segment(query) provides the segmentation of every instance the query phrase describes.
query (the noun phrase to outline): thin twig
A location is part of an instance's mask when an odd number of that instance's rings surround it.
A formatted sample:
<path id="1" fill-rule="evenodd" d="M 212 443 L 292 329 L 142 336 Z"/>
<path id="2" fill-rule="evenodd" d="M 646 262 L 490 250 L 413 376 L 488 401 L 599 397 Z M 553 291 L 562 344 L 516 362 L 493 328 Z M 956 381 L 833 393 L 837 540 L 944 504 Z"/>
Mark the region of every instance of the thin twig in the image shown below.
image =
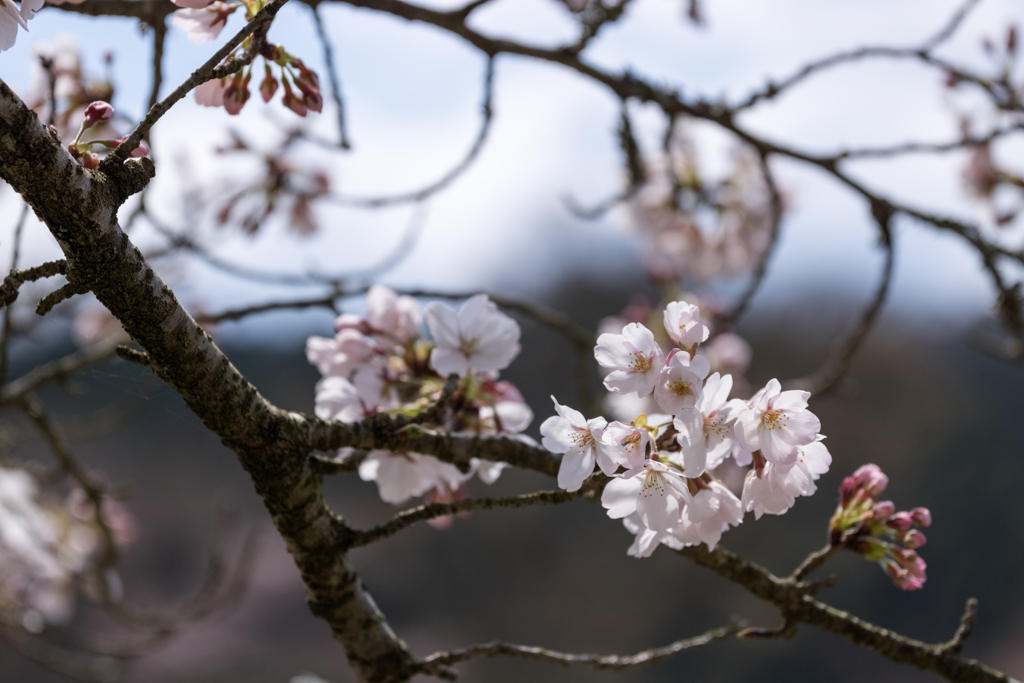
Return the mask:
<path id="1" fill-rule="evenodd" d="M 787 385 L 805 390 L 817 395 L 825 394 L 834 389 L 845 375 L 852 360 L 874 326 L 888 293 L 892 278 L 895 252 L 890 226 L 892 211 L 890 206 L 875 204 L 875 218 L 879 225 L 882 245 L 885 249 L 885 255 L 882 272 L 875 294 L 863 312 L 857 325 L 845 339 L 835 349 L 826 363 L 815 372 L 802 378 L 789 381 Z"/>
<path id="2" fill-rule="evenodd" d="M 653 664 L 670 658 L 684 651 L 705 645 L 713 641 L 735 635 L 741 627 L 734 624 L 710 630 L 699 636 L 677 641 L 667 646 L 645 650 L 633 655 L 570 654 L 539 647 L 497 642 L 477 645 L 449 652 L 440 652 L 426 657 L 420 665 L 425 672 L 434 673 L 441 667 L 476 658 L 503 655 L 550 662 L 567 666 L 579 665 L 601 670 L 616 670 Z"/>
<path id="3" fill-rule="evenodd" d="M 37 279 L 31 271 L 17 271 L 22 234 L 29 212 L 29 204 L 23 204 L 22 210 L 14 231 L 11 267 L 11 272 L 4 280 L 0 290 L 0 304 L 5 306 L 3 318 L 3 329 L 0 338 L 0 388 L 6 383 L 9 358 L 8 354 L 12 320 L 12 304 L 18 293 L 18 287 L 25 281 Z"/>
<path id="4" fill-rule="evenodd" d="M 36 307 L 36 311 L 37 315 L 43 316 L 50 312 L 57 305 L 77 295 L 86 293 L 87 290 L 77 283 L 68 282 L 57 289 L 41 298 Z"/>
<path id="5" fill-rule="evenodd" d="M 592 480 L 575 492 L 570 492 L 562 490 L 537 492 L 528 494 L 498 498 L 487 497 L 468 499 L 447 503 L 432 503 L 419 506 L 399 513 L 388 522 L 364 531 L 355 531 L 348 546 L 353 548 L 368 545 L 393 535 L 418 522 L 457 514 L 461 512 L 499 508 L 518 508 L 537 505 L 553 505 L 565 503 L 588 494 L 607 482 L 607 478 L 600 476 Z"/>
<path id="6" fill-rule="evenodd" d="M 437 180 L 418 190 L 388 196 L 368 197 L 349 197 L 341 195 L 332 195 L 326 200 L 346 206 L 369 209 L 374 209 L 406 203 L 420 202 L 445 189 L 463 174 L 473 163 L 483 148 L 490 129 L 493 117 L 492 98 L 493 93 L 494 61 L 493 56 L 489 56 L 486 63 L 484 83 L 484 96 L 481 108 L 482 122 L 477 136 L 465 157 L 454 167 Z"/>
<path id="7" fill-rule="evenodd" d="M 257 314 L 278 310 L 292 310 L 312 308 L 323 308 L 334 309 L 334 302 L 340 295 L 335 293 L 325 296 L 321 296 L 300 300 L 277 302 L 272 302 L 234 309 L 230 309 L 219 313 L 197 315 L 195 319 L 198 323 L 209 324 L 239 320 Z"/>
<path id="8" fill-rule="evenodd" d="M 789 578 L 795 581 L 801 581 L 818 568 L 834 555 L 843 550 L 845 546 L 841 544 L 834 544 L 830 543 L 822 548 L 808 555 L 791 575 Z"/>
<path id="9" fill-rule="evenodd" d="M 976 598 L 969 598 L 966 602 L 965 609 L 958 627 L 952 639 L 940 647 L 942 651 L 954 655 L 959 654 L 967 640 L 971 634 L 977 621 L 978 613 L 978 602 Z"/>
<path id="10" fill-rule="evenodd" d="M 984 136 L 974 136 L 966 135 L 955 141 L 943 143 L 932 143 L 910 142 L 884 147 L 869 147 L 846 150 L 833 155 L 832 160 L 839 161 L 853 159 L 876 158 L 885 158 L 907 154 L 922 153 L 943 153 L 986 144 L 1020 131 L 1024 130 L 1024 123 L 1015 123 L 1004 127 L 994 129 Z"/>
<path id="11" fill-rule="evenodd" d="M 326 456 L 321 454 L 314 454 L 310 456 L 309 463 L 311 468 L 317 473 L 323 475 L 335 475 L 351 473 L 357 471 L 362 463 L 366 458 L 369 451 L 362 449 L 353 449 L 353 451 L 344 458 Z"/>
<path id="12" fill-rule="evenodd" d="M 43 364 L 7 384 L 0 392 L 0 405 L 7 405 L 20 401 L 23 397 L 46 383 L 72 375 L 91 365 L 109 359 L 115 352 L 115 348 L 124 341 L 125 337 L 121 335 L 115 335 L 109 338 L 60 358 Z"/>
<path id="13" fill-rule="evenodd" d="M 153 35 L 153 49 L 151 75 L 151 89 L 147 107 L 147 111 L 151 110 L 159 101 L 159 92 L 162 84 L 163 74 L 163 54 L 167 29 L 166 22 L 166 16 L 162 20 L 152 25 Z M 148 129 L 144 138 L 149 139 Z"/>
<path id="14" fill-rule="evenodd" d="M 968 12 L 979 0 L 968 0 L 965 4 L 957 11 L 946 25 L 934 36 L 918 47 L 908 48 L 898 48 L 883 46 L 865 47 L 832 55 L 809 63 L 793 74 L 777 83 L 771 82 L 763 89 L 752 93 L 747 99 L 729 108 L 733 114 L 752 107 L 762 100 L 771 99 L 812 75 L 827 68 L 869 57 L 902 57 L 916 58 L 945 67 L 945 63 L 940 63 L 931 56 L 931 51 L 954 34 Z"/>
<path id="15" fill-rule="evenodd" d="M 920 49 L 926 52 L 930 52 L 952 37 L 953 35 L 963 22 L 969 13 L 979 2 L 979 0 L 966 0 L 958 10 L 954 14 L 944 27 L 939 30 L 934 36 L 923 43 Z"/>
<path id="16" fill-rule="evenodd" d="M 337 67 L 334 60 L 332 47 L 320 13 L 320 3 L 309 4 L 312 12 L 317 33 L 323 49 L 324 59 L 328 74 L 333 99 L 335 103 L 339 138 L 338 146 L 342 149 L 346 150 L 350 149 L 350 143 L 347 132 L 345 109 Z"/>
<path id="17" fill-rule="evenodd" d="M 769 164 L 768 155 L 762 150 L 758 150 L 762 175 L 769 191 L 771 210 L 769 242 L 761 256 L 746 288 L 728 314 L 721 322 L 720 329 L 727 325 L 733 325 L 745 313 L 756 294 L 759 290 L 767 273 L 769 263 L 779 241 L 783 211 L 782 197 Z"/>

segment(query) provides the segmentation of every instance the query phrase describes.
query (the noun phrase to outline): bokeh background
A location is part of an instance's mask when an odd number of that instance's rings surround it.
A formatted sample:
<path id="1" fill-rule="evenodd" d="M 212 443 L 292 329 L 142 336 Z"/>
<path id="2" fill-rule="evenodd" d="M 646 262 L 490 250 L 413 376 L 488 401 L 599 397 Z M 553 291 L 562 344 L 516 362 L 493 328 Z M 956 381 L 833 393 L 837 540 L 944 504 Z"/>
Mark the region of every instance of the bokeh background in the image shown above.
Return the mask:
<path id="1" fill-rule="evenodd" d="M 950 638 L 968 596 L 979 597 L 982 617 L 964 652 L 1020 678 L 1024 675 L 1024 514 L 1019 501 L 1024 476 L 1022 367 L 984 354 L 968 342 L 990 314 L 992 294 L 975 257 L 953 237 L 900 221 L 896 273 L 891 299 L 842 392 L 812 401 L 834 460 L 817 493 L 783 516 L 751 520 L 724 536 L 723 545 L 782 574 L 822 544 L 841 478 L 866 461 L 878 463 L 892 478 L 889 493 L 899 508 L 929 506 L 935 519 L 922 554 L 930 566 L 924 590 L 897 591 L 877 567 L 850 555 L 829 565 L 841 581 L 821 597 L 866 619 L 928 642 Z M 638 294 L 657 297 L 644 273 L 640 242 L 621 212 L 584 222 L 565 209 L 564 196 L 597 202 L 622 187 L 616 138 L 617 104 L 605 91 L 557 67 L 504 56 L 497 62 L 494 128 L 474 169 L 425 207 L 368 212 L 332 207 L 320 212 L 321 230 L 301 239 L 272 223 L 253 239 L 227 229 L 200 228 L 218 254 L 240 263 L 281 270 L 344 271 L 374 262 L 395 247 L 416 210 L 425 221 L 416 242 L 383 281 L 394 286 L 515 294 L 546 302 L 591 329 Z M 476 512 L 442 533 L 423 524 L 352 555 L 375 599 L 417 655 L 498 639 L 578 652 L 627 653 L 692 635 L 737 616 L 771 627 L 779 617 L 737 588 L 663 549 L 642 562 L 624 555 L 632 538 L 596 506 L 579 501 L 555 508 Z M 327 628 L 309 613 L 296 571 L 233 455 L 147 370 L 119 361 L 96 367 L 41 396 L 67 427 L 82 461 L 135 491 L 129 505 L 142 533 L 125 553 L 122 570 L 130 602 L 173 607 L 197 589 L 212 542 L 212 523 L 224 509 L 233 510 L 238 534 L 254 528 L 262 539 L 250 589 L 236 611 L 192 628 L 134 667 L 129 682 L 285 681 L 306 670 L 334 683 L 354 680 Z M 477 132 L 483 60 L 461 43 L 436 31 L 348 7 L 324 7 L 345 92 L 354 147 L 329 167 L 339 191 L 354 195 L 419 187 L 457 163 Z M 811 57 L 862 44 L 916 44 L 939 28 L 958 6 L 956 2 L 707 2 L 704 28 L 685 21 L 682 2 L 646 0 L 594 44 L 594 61 L 735 100 L 770 76 L 783 76 Z M 866 207 L 825 177 L 789 162 L 775 167 L 790 200 L 783 236 L 763 289 L 737 330 L 754 346 L 751 384 L 806 374 L 826 358 L 833 339 L 852 325 L 882 263 Z M 820 152 L 856 144 L 955 139 L 963 111 L 984 115 L 980 102 L 956 100 L 942 88 L 940 75 L 909 63 L 873 62 L 826 74 L 745 119 L 758 132 Z M 803 626 L 790 641 L 721 642 L 652 667 L 613 675 L 504 658 L 461 665 L 465 681 L 788 681 L 935 680 Z M 268 145 L 281 114 L 253 101 L 237 119 L 184 102 L 156 129 L 154 150 L 163 163 L 150 200 L 174 224 L 190 217 L 180 193 L 200 183 L 212 187 L 252 171 L 211 154 L 229 125 Z M 312 411 L 316 372 L 303 358 L 304 337 L 330 331 L 331 315 L 305 310 L 219 325 L 218 342 L 266 397 L 285 408 Z M 116 108 L 137 117 L 148 86 L 148 44 L 128 20 L 91 20 L 48 9 L 37 17 L 12 51 L 0 55 L 0 78 L 27 91 L 31 86 L 32 43 L 73 33 L 96 72 L 101 51 L 115 45 Z M 859 164 L 862 180 L 913 202 L 970 218 L 982 215 L 959 185 L 964 153 Z M 571 350 L 559 337 L 524 320 L 523 353 L 504 375 L 518 385 L 537 415 L 531 434 L 549 412 L 549 395 L 573 397 Z M 199 263 L 178 261 L 162 270 L 185 302 L 208 311 L 310 294 L 314 289 L 272 287 L 232 278 Z M 473 20 L 479 29 L 550 45 L 571 34 L 565 14 L 552 2 L 499 0 Z M 984 64 L 979 41 L 1024 18 L 1020 4 L 985 0 L 943 52 L 968 64 Z M 394 514 L 370 485 L 349 474 L 325 485 L 331 506 L 361 528 Z M 75 348 L 69 309 L 14 346 L 13 376 Z M 319 68 L 309 11 L 286 6 L 270 37 Z M 166 61 L 166 89 L 183 80 L 214 48 L 193 46 L 172 29 Z M 0 644 L 0 681 L 63 681 Z M 475 481 L 471 493 L 507 494 L 551 486 L 540 476 L 508 472 L 490 489 Z M 42 225 L 29 224 L 24 264 L 53 258 L 58 251 Z M 705 129 L 699 136 L 709 169 L 722 162 L 732 141 Z M 18 215 L 15 199 L 7 188 L 0 192 L 0 252 Z M 655 111 L 636 109 L 642 143 L 655 150 L 661 123 Z M 142 225 L 132 237 L 143 246 L 159 247 L 160 237 Z M 42 456 L 42 443 L 25 440 L 12 456 Z M 1013 140 L 996 150 L 1008 162 L 1020 157 L 1020 145 Z M 83 611 L 78 626 L 102 629 L 102 617 Z M 311 125 L 330 134 L 330 112 Z M 743 283 L 725 282 L 716 291 L 726 297 Z"/>

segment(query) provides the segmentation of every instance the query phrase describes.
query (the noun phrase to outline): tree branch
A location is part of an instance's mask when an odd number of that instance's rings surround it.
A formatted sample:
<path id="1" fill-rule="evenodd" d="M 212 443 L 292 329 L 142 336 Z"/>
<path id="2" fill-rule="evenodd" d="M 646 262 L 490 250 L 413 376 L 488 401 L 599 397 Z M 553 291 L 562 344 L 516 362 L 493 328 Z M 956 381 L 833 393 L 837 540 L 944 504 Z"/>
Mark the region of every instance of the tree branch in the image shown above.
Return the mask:
<path id="1" fill-rule="evenodd" d="M 892 278 L 895 254 L 890 225 L 892 213 L 889 205 L 877 204 L 874 208 L 875 219 L 879 227 L 880 241 L 885 250 L 883 269 L 874 295 L 863 312 L 857 325 L 843 341 L 837 345 L 827 362 L 815 372 L 805 377 L 787 382 L 789 386 L 806 390 L 816 395 L 828 393 L 836 387 L 848 370 L 852 360 L 874 326 L 887 296 Z"/>
<path id="2" fill-rule="evenodd" d="M 444 677 L 439 668 L 456 663 L 482 657 L 490 658 L 501 655 L 544 661 L 567 666 L 578 665 L 600 670 L 618 670 L 657 663 L 673 657 L 683 651 L 693 649 L 736 634 L 741 627 L 735 624 L 710 630 L 698 636 L 677 641 L 667 646 L 645 650 L 633 655 L 570 654 L 539 647 L 505 643 L 497 641 L 447 652 L 439 652 L 425 658 L 420 665 L 423 672 Z"/>
<path id="3" fill-rule="evenodd" d="M 483 497 L 446 503 L 432 503 L 423 505 L 401 512 L 384 524 L 362 531 L 354 531 L 352 538 L 347 545 L 354 548 L 368 545 L 393 535 L 418 522 L 475 510 L 484 510 L 498 508 L 518 508 L 537 505 L 554 505 L 568 502 L 582 496 L 591 495 L 608 480 L 604 476 L 588 480 L 582 488 L 574 492 L 561 490 L 551 491 L 540 491 L 528 494 L 498 498 Z"/>

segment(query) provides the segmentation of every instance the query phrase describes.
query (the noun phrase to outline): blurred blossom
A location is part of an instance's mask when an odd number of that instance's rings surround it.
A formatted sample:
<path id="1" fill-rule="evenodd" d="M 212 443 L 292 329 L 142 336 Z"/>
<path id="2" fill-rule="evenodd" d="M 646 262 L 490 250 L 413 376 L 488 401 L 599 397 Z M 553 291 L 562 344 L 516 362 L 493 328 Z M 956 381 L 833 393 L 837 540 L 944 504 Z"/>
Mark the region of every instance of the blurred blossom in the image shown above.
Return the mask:
<path id="1" fill-rule="evenodd" d="M 172 25 L 186 32 L 189 40 L 196 45 L 215 39 L 226 25 L 227 18 L 237 7 L 218 1 L 204 5 L 202 2 L 191 3 L 173 13 Z"/>
<path id="2" fill-rule="evenodd" d="M 41 42 L 33 44 L 33 51 L 37 58 L 33 63 L 33 76 L 31 90 L 25 102 L 45 121 L 49 120 L 54 103 L 50 100 L 50 78 L 54 79 L 54 95 L 56 99 L 56 111 L 53 116 L 54 125 L 62 138 L 73 136 L 84 120 L 87 106 L 97 102 L 108 102 L 113 98 L 114 88 L 109 79 L 96 79 L 83 71 L 77 38 L 70 34 L 57 34 L 52 43 Z M 110 123 L 94 127 L 91 132 L 94 137 L 101 138 L 120 137 Z M 43 66 L 43 59 L 50 64 L 49 71 Z"/>
<path id="3" fill-rule="evenodd" d="M 27 21 L 33 17 L 35 12 L 42 8 L 45 0 L 21 0 L 20 7 L 11 0 L 0 0 L 0 51 L 6 50 L 13 46 L 17 38 L 19 26 L 28 32 Z"/>
<path id="4" fill-rule="evenodd" d="M 752 357 L 752 350 L 750 344 L 737 334 L 730 332 L 719 333 L 702 347 L 701 352 L 707 359 L 713 372 L 720 372 L 724 374 L 744 374 L 749 367 Z"/>
<path id="5" fill-rule="evenodd" d="M 63 504 L 43 497 L 35 480 L 25 471 L 0 467 L 0 614 L 12 615 L 28 630 L 39 633 L 47 624 L 66 625 L 73 613 L 77 583 L 94 571 L 102 546 L 102 535 L 90 502 L 76 488 Z M 134 521 L 120 505 L 104 499 L 104 519 L 113 533 L 115 542 L 127 543 L 137 536 Z"/>
<path id="6" fill-rule="evenodd" d="M 330 194 L 330 180 L 324 171 L 309 168 L 306 163 L 293 163 L 288 154 L 291 146 L 298 140 L 298 136 L 287 136 L 277 149 L 267 152 L 260 150 L 231 129 L 231 143 L 217 148 L 218 154 L 236 154 L 250 157 L 261 165 L 261 173 L 254 179 L 236 183 L 233 178 L 219 193 L 222 198 L 215 212 L 215 220 L 218 225 L 238 224 L 246 234 L 255 235 L 278 209 L 287 209 L 288 226 L 299 235 L 311 235 L 319 228 L 313 203 Z M 247 81 L 238 86 L 235 80 L 227 78 L 208 82 L 196 89 L 196 101 L 206 106 L 226 106 L 229 100 L 240 95 L 248 98 Z"/>
<path id="7" fill-rule="evenodd" d="M 694 144 L 680 127 L 672 138 L 668 160 L 650 162 L 646 182 L 633 196 L 629 206 L 634 228 L 642 238 L 649 275 L 658 282 L 706 282 L 717 278 L 748 274 L 756 265 L 770 246 L 773 219 L 771 194 L 755 154 L 749 151 L 734 153 L 731 173 L 721 181 L 711 182 L 702 177 Z"/>

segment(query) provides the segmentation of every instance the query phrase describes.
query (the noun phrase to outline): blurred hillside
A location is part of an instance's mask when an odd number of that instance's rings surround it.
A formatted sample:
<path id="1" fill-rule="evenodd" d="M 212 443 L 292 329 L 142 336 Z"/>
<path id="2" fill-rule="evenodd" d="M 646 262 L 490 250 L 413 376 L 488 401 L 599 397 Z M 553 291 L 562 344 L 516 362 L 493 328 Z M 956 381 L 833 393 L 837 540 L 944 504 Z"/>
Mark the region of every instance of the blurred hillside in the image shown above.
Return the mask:
<path id="1" fill-rule="evenodd" d="M 815 497 L 801 499 L 788 515 L 747 522 L 724 536 L 723 545 L 782 574 L 822 544 L 841 478 L 866 461 L 878 463 L 892 479 L 888 494 L 900 510 L 924 504 L 936 519 L 922 554 L 930 566 L 924 590 L 907 594 L 894 588 L 879 568 L 851 555 L 838 557 L 826 568 L 841 578 L 822 598 L 865 619 L 927 641 L 949 639 L 968 596 L 979 597 L 982 617 L 965 652 L 1019 677 L 1024 676 L 1024 541 L 1024 508 L 1017 503 L 1024 476 L 1022 404 L 1023 368 L 984 356 L 966 345 L 963 330 L 901 327 L 896 314 L 887 317 L 853 367 L 852 380 L 841 395 L 812 399 L 811 407 L 821 418 L 834 462 Z M 442 533 L 422 524 L 352 555 L 365 582 L 394 627 L 418 655 L 498 639 L 578 652 L 627 653 L 696 634 L 738 615 L 764 626 L 776 626 L 779 616 L 725 581 L 662 548 L 648 561 L 626 557 L 630 535 L 597 506 L 580 501 L 560 507 L 476 512 Z M 43 397 L 64 420 L 83 461 L 117 481 L 131 482 L 135 495 L 128 505 L 141 526 L 141 539 L 125 553 L 123 568 L 129 602 L 154 606 L 179 604 L 198 588 L 218 509 L 234 508 L 241 523 L 264 531 L 250 591 L 238 609 L 225 618 L 201 624 L 139 663 L 128 680 L 133 683 L 283 682 L 307 670 L 335 683 L 352 681 L 341 649 L 306 607 L 300 579 L 235 457 L 191 415 L 179 397 L 153 380 L 147 370 L 119 361 L 87 371 L 66 390 L 52 387 Z M 782 681 L 932 681 L 936 678 L 889 662 L 828 635 L 803 626 L 791 641 L 721 642 L 650 668 L 612 674 L 499 658 L 460 666 L 463 681 L 617 681 L 713 681 L 717 683 Z M 756 350 L 749 378 L 757 387 L 772 376 L 791 378 L 813 370 L 828 350 L 826 332 L 841 331 L 857 305 L 825 297 L 787 304 L 786 310 L 758 310 L 740 329 Z M 549 394 L 573 403 L 570 348 L 555 335 L 524 321 L 523 354 L 504 375 L 519 386 L 536 413 L 532 434 L 551 411 Z M 300 347 L 263 349 L 254 341 L 225 348 L 234 362 L 270 400 L 289 409 L 312 411 L 316 370 L 307 364 Z M 601 317 L 618 311 L 641 283 L 573 281 L 551 292 L 547 301 L 593 330 Z M 348 474 L 324 486 L 331 506 L 361 528 L 382 520 L 395 511 L 378 500 L 375 486 Z M 61 680 L 0 645 L 0 681 L 48 683 Z M 472 494 L 510 494 L 554 485 L 539 475 L 507 472 L 492 488 L 474 480 Z M 130 417 L 122 428 L 103 434 L 117 413 Z M 27 456 L 35 442 L 15 449 L 14 458 Z M 81 623 L 105 624 L 98 616 L 85 613 Z"/>

